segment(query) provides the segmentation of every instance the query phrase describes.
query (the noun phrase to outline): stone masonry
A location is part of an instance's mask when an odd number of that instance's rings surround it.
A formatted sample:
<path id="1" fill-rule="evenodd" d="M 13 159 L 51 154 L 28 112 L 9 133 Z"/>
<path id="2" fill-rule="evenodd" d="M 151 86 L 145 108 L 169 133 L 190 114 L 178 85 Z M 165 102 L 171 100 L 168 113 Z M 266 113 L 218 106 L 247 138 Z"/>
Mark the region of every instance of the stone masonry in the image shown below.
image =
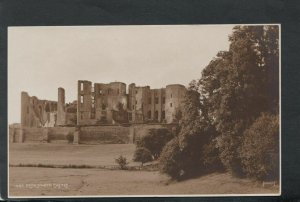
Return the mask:
<path id="1" fill-rule="evenodd" d="M 27 92 L 21 92 L 21 127 L 44 127 L 67 126 L 73 126 L 77 125 L 82 126 L 112 125 L 141 123 L 145 124 L 150 123 L 177 123 L 177 115 L 182 109 L 182 105 L 186 90 L 185 86 L 178 84 L 167 85 L 165 88 L 156 89 L 152 89 L 148 86 L 137 86 L 133 83 L 128 86 L 128 91 L 126 91 L 126 84 L 121 82 L 112 82 L 107 84 L 101 83 L 94 83 L 84 80 L 78 80 L 78 93 L 77 100 L 70 103 L 65 103 L 65 90 L 62 88 L 58 88 L 58 97 L 57 101 L 41 100 L 34 96 L 29 96 Z"/>

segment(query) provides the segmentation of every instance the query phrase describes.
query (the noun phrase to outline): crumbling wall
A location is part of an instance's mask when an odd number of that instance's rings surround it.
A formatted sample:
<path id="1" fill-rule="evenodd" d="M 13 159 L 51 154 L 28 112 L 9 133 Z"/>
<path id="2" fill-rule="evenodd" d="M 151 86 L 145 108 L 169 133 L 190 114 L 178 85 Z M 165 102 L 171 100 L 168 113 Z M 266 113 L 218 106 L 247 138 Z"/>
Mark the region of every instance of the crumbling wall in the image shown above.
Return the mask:
<path id="1" fill-rule="evenodd" d="M 148 116 L 150 121 L 151 120 L 158 122 L 163 122 L 165 119 L 165 89 L 163 88 L 161 89 L 152 89 L 151 92 L 151 104 L 148 106 L 151 108 L 148 108 L 147 116 Z M 148 113 L 150 113 L 151 111 L 151 116 L 149 117 Z"/>
<path id="2" fill-rule="evenodd" d="M 95 83 L 93 89 L 91 81 L 78 81 L 78 105 L 77 110 L 78 108 L 77 124 L 82 126 L 85 125 L 89 125 L 110 124 L 114 122 L 114 118 L 113 113 L 119 111 L 119 105 L 121 104 L 124 110 L 127 110 L 127 100 L 128 100 L 126 92 L 126 84 L 119 82 L 112 82 L 108 84 Z"/>
<path id="3" fill-rule="evenodd" d="M 151 95 L 150 87 L 148 86 L 141 86 L 143 87 L 137 86 L 133 83 L 129 85 L 128 104 L 128 108 L 130 112 L 130 120 L 128 120 L 132 123 L 142 123 L 147 120 L 147 111 L 149 110 L 148 107 L 148 99 Z"/>
<path id="4" fill-rule="evenodd" d="M 126 93 L 126 84 L 121 82 L 113 82 L 106 84 L 96 82 L 92 88 L 92 82 L 88 81 L 78 81 L 78 95 L 77 100 L 72 103 L 65 104 L 65 90 L 62 88 L 58 88 L 58 101 L 39 100 L 36 96 L 30 97 L 27 92 L 22 92 L 21 97 L 21 123 L 22 127 L 43 127 L 66 126 L 70 126 L 74 125 L 85 126 L 109 124 L 134 123 L 169 123 L 176 122 L 176 114 L 182 110 L 182 105 L 186 89 L 183 85 L 177 84 L 169 85 L 165 88 L 157 89 L 152 89 L 148 86 L 136 87 L 134 83 L 129 85 L 128 95 Z"/>
<path id="5" fill-rule="evenodd" d="M 51 127 L 55 126 L 56 122 L 56 119 L 55 114 L 57 110 L 57 102 L 53 101 L 45 100 L 39 100 L 37 97 L 33 96 L 29 96 L 27 92 L 21 92 L 21 126 L 24 127 L 47 127 L 45 126 Z"/>
<path id="6" fill-rule="evenodd" d="M 92 90 L 92 83 L 89 81 L 78 81 L 78 89 L 77 108 L 77 124 L 80 125 L 85 125 L 96 124 L 96 120 L 91 119 L 92 115 L 93 115 L 92 106 L 92 95 L 93 97 Z"/>

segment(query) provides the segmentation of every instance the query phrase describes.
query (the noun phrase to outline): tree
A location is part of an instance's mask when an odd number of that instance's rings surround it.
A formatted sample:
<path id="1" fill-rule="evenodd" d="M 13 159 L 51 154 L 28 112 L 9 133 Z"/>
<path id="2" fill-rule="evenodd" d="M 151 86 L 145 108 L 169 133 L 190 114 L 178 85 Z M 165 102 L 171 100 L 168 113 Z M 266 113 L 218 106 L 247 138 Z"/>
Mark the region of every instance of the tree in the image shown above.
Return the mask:
<path id="1" fill-rule="evenodd" d="M 166 144 L 168 142 L 174 137 L 172 133 L 166 128 L 156 128 L 158 129 L 153 128 L 155 129 L 150 129 L 148 134 L 142 137 L 140 141 L 137 142 L 137 146 L 145 148 L 149 150 L 153 156 L 154 159 L 158 159 L 159 156 L 163 148 Z"/>
<path id="2" fill-rule="evenodd" d="M 242 141 L 242 134 L 262 112 L 269 112 L 274 113 L 278 112 L 279 93 L 278 88 L 278 74 L 279 70 L 278 61 L 278 26 L 236 26 L 233 31 L 233 34 L 229 37 L 230 43 L 229 51 L 219 52 L 216 58 L 215 57 L 202 72 L 202 77 L 199 82 L 202 98 L 205 102 L 205 110 L 207 110 L 208 119 L 212 122 L 219 134 L 217 142 L 220 152 L 220 157 L 225 167 L 234 174 L 242 175 L 241 161 L 239 154 L 238 149 Z"/>
<path id="3" fill-rule="evenodd" d="M 216 165 L 221 161 L 225 168 L 235 175 L 241 176 L 245 170 L 244 165 L 244 157 L 239 154 L 244 141 L 244 133 L 263 112 L 274 114 L 278 113 L 279 105 L 279 75 L 278 26 L 236 26 L 233 30 L 233 34 L 229 37 L 230 47 L 228 51 L 220 51 L 217 55 L 202 72 L 202 76 L 200 80 L 191 82 L 187 91 L 182 112 L 182 116 L 179 125 L 180 131 L 176 139 L 167 144 L 161 155 L 162 172 L 166 173 L 173 177 L 187 177 L 198 173 L 215 164 Z"/>
<path id="4" fill-rule="evenodd" d="M 137 148 L 134 154 L 134 156 L 133 160 L 136 161 L 143 163 L 141 165 L 142 167 L 144 163 L 148 162 L 153 160 L 151 153 L 148 149 L 141 147 L 139 148 Z"/>
<path id="5" fill-rule="evenodd" d="M 278 157 L 279 151 L 279 116 L 263 113 L 251 126 L 251 127 L 244 132 L 244 137 L 240 151 L 240 155 L 242 160 L 243 169 L 247 176 L 260 180 L 273 179 L 271 180 L 278 179 L 279 167 L 279 161 Z"/>

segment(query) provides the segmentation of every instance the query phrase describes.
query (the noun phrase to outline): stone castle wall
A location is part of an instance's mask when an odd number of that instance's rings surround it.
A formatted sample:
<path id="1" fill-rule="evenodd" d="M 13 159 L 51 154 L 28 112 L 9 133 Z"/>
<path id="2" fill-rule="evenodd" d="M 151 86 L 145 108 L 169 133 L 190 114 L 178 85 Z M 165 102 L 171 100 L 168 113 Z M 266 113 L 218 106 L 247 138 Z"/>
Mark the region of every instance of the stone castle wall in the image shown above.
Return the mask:
<path id="1" fill-rule="evenodd" d="M 96 126 L 91 126 L 89 127 L 81 127 L 80 132 L 80 143 L 87 144 L 112 144 L 116 143 L 125 144 L 132 143 L 132 138 L 130 138 L 130 131 L 129 127 L 115 126 L 100 126 L 102 127 Z"/>
<path id="2" fill-rule="evenodd" d="M 148 133 L 149 129 L 156 128 L 167 128 L 171 130 L 174 124 L 134 124 L 130 126 L 115 126 L 111 125 L 101 126 L 88 126 L 80 127 L 80 132 L 79 143 L 84 144 L 126 144 L 133 143 L 137 141 L 142 137 Z M 22 143 L 23 142 L 40 142 L 42 143 L 51 142 L 49 143 L 58 141 L 67 143 L 67 134 L 74 134 L 75 130 L 75 127 L 50 127 L 46 128 L 38 127 L 17 127 L 19 128 L 9 127 L 9 138 L 10 142 Z"/>
<path id="3" fill-rule="evenodd" d="M 29 96 L 27 92 L 22 92 L 21 95 L 21 125 L 25 127 L 51 127 L 55 126 L 56 122 L 57 102 L 53 101 L 45 100 L 41 100 L 34 96 Z"/>
<path id="4" fill-rule="evenodd" d="M 77 104 L 77 100 L 72 103 L 65 104 L 65 90 L 62 88 L 58 88 L 58 101 L 42 100 L 39 99 L 35 96 L 31 96 L 26 92 L 21 92 L 21 123 L 22 127 L 51 127 L 69 125 L 76 125 Z"/>
<path id="5" fill-rule="evenodd" d="M 183 85 L 177 84 L 169 85 L 164 88 L 156 89 L 152 89 L 148 86 L 137 86 L 133 83 L 129 85 L 127 94 L 126 89 L 126 84 L 121 82 L 112 82 L 107 84 L 99 83 L 94 83 L 84 80 L 79 80 L 77 84 L 78 86 L 78 95 L 77 99 L 71 103 L 65 103 L 65 90 L 62 88 L 58 88 L 58 97 L 57 101 L 41 100 L 34 96 L 30 96 L 25 92 L 21 92 L 21 123 L 22 127 L 46 127 L 69 126 L 92 126 L 110 124 L 116 125 L 128 123 L 132 124 L 153 123 L 172 123 L 177 122 L 176 114 L 181 111 L 186 89 Z"/>

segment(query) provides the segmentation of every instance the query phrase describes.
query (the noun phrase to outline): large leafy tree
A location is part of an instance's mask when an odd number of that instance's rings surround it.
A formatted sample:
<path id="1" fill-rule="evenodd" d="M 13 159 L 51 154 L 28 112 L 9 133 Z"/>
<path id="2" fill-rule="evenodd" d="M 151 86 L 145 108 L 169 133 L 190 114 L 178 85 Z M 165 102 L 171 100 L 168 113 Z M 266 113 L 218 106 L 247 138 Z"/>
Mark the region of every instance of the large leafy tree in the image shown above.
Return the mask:
<path id="1" fill-rule="evenodd" d="M 221 51 L 217 55 L 202 72 L 202 76 L 200 80 L 191 82 L 186 95 L 180 123 L 180 131 L 177 137 L 162 153 L 162 171 L 177 177 L 188 176 L 200 171 L 205 167 L 205 163 L 209 163 L 218 164 L 218 159 L 213 156 L 218 155 L 226 168 L 234 174 L 241 175 L 243 170 L 241 155 L 239 153 L 244 137 L 243 138 L 244 131 L 250 127 L 260 115 L 263 111 L 274 115 L 278 113 L 279 93 L 279 73 L 278 26 L 236 26 L 233 30 L 233 34 L 229 37 L 230 43 L 230 47 L 228 51 Z"/>
<path id="2" fill-rule="evenodd" d="M 217 140 L 221 151 L 220 156 L 224 165 L 235 174 L 241 174 L 241 162 L 238 153 L 238 148 L 241 142 L 243 132 L 247 129 L 260 114 L 262 112 L 270 112 L 274 113 L 278 112 L 278 102 L 279 98 L 278 83 L 279 62 L 278 39 L 278 26 L 235 26 L 233 33 L 229 38 L 231 42 L 229 51 L 219 52 L 218 54 L 202 72 L 202 77 L 199 81 L 199 86 L 202 98 L 205 102 L 208 118 L 214 125 L 220 134 Z"/>

